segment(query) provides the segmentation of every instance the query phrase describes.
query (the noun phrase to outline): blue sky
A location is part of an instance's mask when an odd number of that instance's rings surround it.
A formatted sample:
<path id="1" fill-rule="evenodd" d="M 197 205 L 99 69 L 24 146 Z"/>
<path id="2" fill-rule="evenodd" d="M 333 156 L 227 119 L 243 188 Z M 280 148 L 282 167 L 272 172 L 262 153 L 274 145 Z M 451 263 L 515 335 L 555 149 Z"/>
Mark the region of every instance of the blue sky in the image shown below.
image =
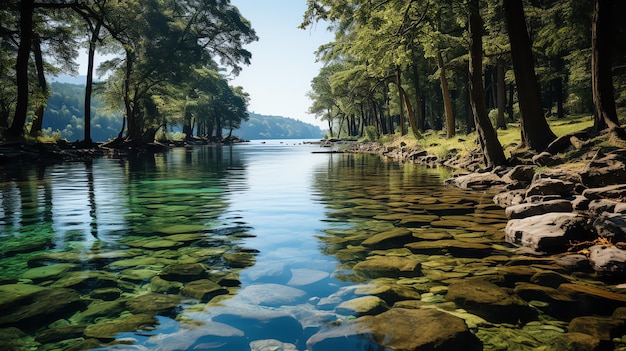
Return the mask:
<path id="1" fill-rule="evenodd" d="M 250 21 L 260 40 L 245 47 L 253 53 L 251 66 L 244 66 L 243 71 L 230 83 L 242 86 L 251 98 L 249 108 L 251 112 L 267 115 L 275 115 L 293 118 L 327 128 L 327 124 L 306 113 L 311 103 L 306 95 L 310 88 L 311 79 L 318 74 L 321 64 L 315 62 L 315 52 L 319 46 L 333 40 L 333 34 L 327 31 L 325 25 L 321 24 L 305 30 L 297 28 L 306 9 L 306 0 L 231 0 L 231 4 L 237 7 L 243 16 Z"/>

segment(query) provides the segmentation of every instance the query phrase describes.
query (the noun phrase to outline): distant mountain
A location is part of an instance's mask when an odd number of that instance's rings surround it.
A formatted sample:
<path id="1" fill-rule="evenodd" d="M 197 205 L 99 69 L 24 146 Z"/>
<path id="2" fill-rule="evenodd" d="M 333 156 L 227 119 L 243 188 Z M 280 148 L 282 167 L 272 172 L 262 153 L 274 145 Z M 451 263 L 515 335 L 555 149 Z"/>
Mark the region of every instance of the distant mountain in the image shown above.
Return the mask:
<path id="1" fill-rule="evenodd" d="M 270 116 L 251 113 L 248 121 L 243 122 L 240 128 L 233 131 L 233 134 L 243 139 L 251 140 L 258 139 L 315 139 L 323 137 L 323 131 L 318 127 L 311 124 L 294 119 L 280 116 Z"/>
<path id="2" fill-rule="evenodd" d="M 47 77 L 50 81 L 51 82 L 70 84 L 76 85 L 85 86 L 86 82 L 86 76 L 84 75 L 80 75 L 74 76 L 65 74 L 61 74 L 63 75 Z"/>

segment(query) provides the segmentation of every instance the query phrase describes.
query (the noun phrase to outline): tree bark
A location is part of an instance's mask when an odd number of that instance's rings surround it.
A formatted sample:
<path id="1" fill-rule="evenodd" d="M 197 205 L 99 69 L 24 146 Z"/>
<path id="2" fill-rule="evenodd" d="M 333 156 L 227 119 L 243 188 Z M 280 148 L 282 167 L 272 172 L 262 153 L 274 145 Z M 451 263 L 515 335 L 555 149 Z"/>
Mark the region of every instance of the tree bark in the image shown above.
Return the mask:
<path id="1" fill-rule="evenodd" d="M 43 58 L 41 48 L 41 41 L 38 35 L 33 34 L 32 43 L 33 52 L 35 60 L 35 64 L 37 75 L 37 80 L 41 94 L 41 100 L 36 100 L 36 107 L 29 134 L 32 137 L 40 136 L 43 124 L 45 105 L 48 95 L 48 87 L 45 76 L 44 69 Z"/>
<path id="2" fill-rule="evenodd" d="M 407 134 L 406 129 L 406 128 L 403 99 L 401 88 L 402 81 L 401 78 L 401 71 L 399 67 L 396 67 L 396 82 L 398 87 L 398 91 L 400 115 L 400 125 L 401 135 L 403 136 Z"/>
<path id="3" fill-rule="evenodd" d="M 469 60 L 470 90 L 470 102 L 474 117 L 476 128 L 483 153 L 485 165 L 490 168 L 497 166 L 505 165 L 507 162 L 504 152 L 489 118 L 487 110 L 485 91 L 483 86 L 482 73 L 482 20 L 479 13 L 479 0 L 470 0 L 469 5 L 470 14 L 469 17 L 469 28 L 470 50 Z"/>
<path id="4" fill-rule="evenodd" d="M 611 8 L 612 0 L 595 0 L 595 5 L 592 23 L 592 55 L 591 59 L 592 63 L 592 95 L 594 106 L 594 124 L 593 129 L 597 132 L 609 128 L 614 129 L 619 127 L 619 121 L 617 115 L 613 91 L 613 86 L 611 70 L 612 66 L 611 58 L 612 52 Z"/>
<path id="5" fill-rule="evenodd" d="M 453 112 L 452 102 L 449 89 L 446 73 L 445 65 L 443 59 L 441 51 L 437 51 L 437 62 L 440 73 L 440 82 L 444 106 L 446 126 L 446 134 L 447 138 L 452 138 L 455 134 L 455 120 Z"/>
<path id="6" fill-rule="evenodd" d="M 96 46 L 102 24 L 102 23 L 99 19 L 93 29 L 89 43 L 88 56 L 88 62 L 86 84 L 84 110 L 84 142 L 87 146 L 92 144 L 91 133 L 91 102 L 93 85 L 93 81 L 94 59 Z"/>
<path id="7" fill-rule="evenodd" d="M 530 39 L 527 30 L 522 0 L 503 0 L 505 16 L 511 48 L 511 52 L 521 115 L 520 121 L 522 134 L 522 145 L 536 151 L 542 151 L 557 137 L 551 130 L 543 113 L 539 84 L 534 69 L 534 61 Z"/>
<path id="8" fill-rule="evenodd" d="M 11 125 L 7 131 L 7 137 L 16 138 L 23 136 L 28 109 L 29 92 L 28 79 L 28 64 L 32 40 L 32 35 L 34 4 L 34 0 L 22 0 L 19 7 L 20 15 L 20 39 L 15 68 L 16 72 L 17 90 L 17 98 L 14 117 Z"/>
<path id="9" fill-rule="evenodd" d="M 497 91 L 496 95 L 497 107 L 497 122 L 496 126 L 501 129 L 506 130 L 507 126 L 505 118 L 506 98 L 506 93 L 505 72 L 504 61 L 502 58 L 498 58 L 497 63 L 497 71 L 496 75 L 497 83 Z"/>

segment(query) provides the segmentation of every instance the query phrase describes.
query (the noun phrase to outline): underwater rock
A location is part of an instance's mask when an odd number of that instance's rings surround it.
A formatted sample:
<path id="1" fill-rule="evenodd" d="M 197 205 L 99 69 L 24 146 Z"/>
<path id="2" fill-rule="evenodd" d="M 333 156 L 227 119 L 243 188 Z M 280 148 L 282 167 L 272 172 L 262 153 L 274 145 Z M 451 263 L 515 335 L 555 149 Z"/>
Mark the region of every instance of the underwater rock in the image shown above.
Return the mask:
<path id="1" fill-rule="evenodd" d="M 159 277 L 163 279 L 171 281 L 186 282 L 207 278 L 208 276 L 207 268 L 203 264 L 197 263 L 188 263 L 186 264 L 174 264 L 167 266 L 159 273 Z"/>
<path id="2" fill-rule="evenodd" d="M 292 276 L 286 285 L 293 286 L 304 286 L 320 282 L 322 280 L 328 278 L 330 274 L 324 271 L 312 269 L 298 268 L 291 269 Z"/>
<path id="3" fill-rule="evenodd" d="M 274 339 L 270 339 L 268 340 L 260 340 L 254 341 L 250 343 L 250 347 L 251 351 L 298 351 L 298 348 L 293 344 L 284 343 Z"/>
<path id="4" fill-rule="evenodd" d="M 576 350 L 579 351 L 600 351 L 600 340 L 593 336 L 587 334 L 579 333 L 568 332 L 558 336 L 554 338 L 548 346 L 548 351 Z"/>
<path id="5" fill-rule="evenodd" d="M 65 275 L 54 283 L 53 282 L 52 287 L 79 289 L 90 289 L 112 287 L 118 287 L 118 282 L 117 278 L 114 274 L 102 271 L 73 271 Z"/>
<path id="6" fill-rule="evenodd" d="M 59 263 L 55 264 L 32 268 L 22 274 L 22 279 L 27 279 L 31 280 L 35 282 L 39 282 L 49 280 L 55 280 L 59 278 L 64 274 L 78 266 L 76 264 L 68 263 Z"/>
<path id="7" fill-rule="evenodd" d="M 558 288 L 560 284 L 565 283 L 571 283 L 570 279 L 563 275 L 555 272 L 549 271 L 540 271 L 533 275 L 530 279 L 531 283 L 553 288 Z"/>
<path id="8" fill-rule="evenodd" d="M 480 243 L 476 243 L 460 240 L 439 240 L 437 241 L 423 241 L 410 243 L 405 245 L 406 248 L 410 249 L 413 253 L 430 255 L 450 253 L 456 257 L 486 257 L 492 254 L 493 250 L 490 245 Z"/>
<path id="9" fill-rule="evenodd" d="M 63 340 L 82 337 L 86 326 L 82 325 L 69 325 L 67 326 L 63 326 L 47 329 L 42 332 L 38 333 L 35 339 L 38 342 L 43 344 L 61 341 Z"/>
<path id="10" fill-rule="evenodd" d="M 362 245 L 371 249 L 388 249 L 402 246 L 405 244 L 415 241 L 411 231 L 405 228 L 396 228 L 391 230 L 373 235 L 362 242 L 361 245 Z"/>
<path id="11" fill-rule="evenodd" d="M 547 303 L 539 308 L 541 310 L 545 313 L 555 318 L 567 320 L 573 317 L 572 313 L 575 309 L 573 308 L 576 301 L 566 294 L 554 288 L 528 283 L 518 283 L 515 288 L 515 293 L 526 301 L 531 301 L 535 300 Z"/>
<path id="12" fill-rule="evenodd" d="M 560 285 L 558 290 L 570 296 L 578 302 L 572 307 L 576 310 L 571 312 L 578 316 L 587 315 L 599 315 L 610 316 L 617 307 L 626 307 L 626 294 L 620 294 L 589 285 L 566 283 Z"/>
<path id="13" fill-rule="evenodd" d="M 178 295 L 169 295 L 154 293 L 147 293 L 130 299 L 126 301 L 126 306 L 131 313 L 138 314 L 147 313 L 164 315 L 169 316 L 179 305 L 181 301 L 181 297 Z"/>
<path id="14" fill-rule="evenodd" d="M 225 324 L 209 321 L 199 326 L 181 330 L 175 333 L 159 335 L 151 339 L 150 343 L 155 345 L 152 349 L 163 351 L 196 350 L 226 351 L 237 350 L 249 350 L 249 341 L 241 330 Z"/>
<path id="15" fill-rule="evenodd" d="M 565 251 L 570 242 L 594 239 L 588 229 L 588 219 L 584 216 L 572 213 L 548 213 L 541 215 L 533 216 L 521 219 L 514 219 L 509 221 L 505 229 L 506 237 L 506 241 L 513 244 L 529 248 L 535 251 L 551 253 Z"/>
<path id="16" fill-rule="evenodd" d="M 206 302 L 210 301 L 214 297 L 220 295 L 228 294 L 228 290 L 216 283 L 210 280 L 206 279 L 194 281 L 185 284 L 181 292 L 183 295 L 191 297 L 199 300 L 202 302 Z"/>
<path id="17" fill-rule="evenodd" d="M 463 319 L 435 309 L 408 309 L 394 308 L 375 316 L 368 316 L 357 319 L 354 324 L 357 330 L 366 330 L 371 334 L 374 341 L 383 347 L 395 350 L 420 350 L 473 351 L 482 350 L 482 343 L 471 333 Z M 367 333 L 361 331 L 362 335 Z"/>
<path id="18" fill-rule="evenodd" d="M 75 290 L 62 288 L 45 288 L 24 296 L 18 300 L 14 300 L 15 304 L 2 303 L 2 314 L 0 317 L 0 327 L 7 326 L 15 326 L 35 329 L 52 321 L 69 315 L 80 309 L 84 303 L 81 299 L 79 294 Z"/>
<path id="19" fill-rule="evenodd" d="M 359 262 L 352 268 L 356 273 L 362 276 L 370 278 L 387 277 L 412 277 L 421 275 L 421 265 L 419 261 L 407 258 L 390 256 L 373 256 L 368 258 L 364 261 Z"/>
<path id="20" fill-rule="evenodd" d="M 22 350 L 25 345 L 26 347 L 26 340 L 27 336 L 24 332 L 17 328 L 13 327 L 7 328 L 0 328 L 0 349 L 7 351 L 17 351 Z"/>
<path id="21" fill-rule="evenodd" d="M 113 341 L 118 333 L 123 332 L 130 332 L 145 329 L 158 324 L 158 320 L 151 314 L 143 313 L 145 314 L 135 314 L 125 315 L 119 318 L 112 320 L 103 321 L 90 325 L 85 329 L 84 333 L 85 337 L 98 339 L 104 341 Z"/>
<path id="22" fill-rule="evenodd" d="M 590 316 L 580 316 L 582 317 L 577 317 L 571 320 L 568 327 L 568 331 L 572 333 L 581 333 L 593 336 L 601 341 L 611 341 L 613 338 L 620 337 L 626 333 L 626 325 L 624 320 L 616 319 L 608 317 Z"/>
<path id="23" fill-rule="evenodd" d="M 80 324 L 85 323 L 91 323 L 95 320 L 99 318 L 111 318 L 119 316 L 122 312 L 126 310 L 125 305 L 125 300 L 115 300 L 111 301 L 94 301 L 90 303 L 84 311 L 81 311 L 72 316 L 72 320 Z"/>
<path id="24" fill-rule="evenodd" d="M 303 328 L 299 321 L 291 315 L 287 313 L 272 309 L 258 306 L 243 304 L 235 304 L 228 307 L 217 308 L 210 312 L 214 314 L 211 320 L 229 325 L 236 325 L 238 329 L 242 330 L 248 340 L 256 340 L 275 339 L 287 343 L 292 343 L 296 344 L 304 339 Z"/>
<path id="25" fill-rule="evenodd" d="M 116 299 L 120 297 L 122 292 L 120 289 L 113 287 L 111 288 L 102 288 L 93 290 L 90 296 L 93 299 L 98 299 L 107 301 L 111 301 Z"/>
<path id="26" fill-rule="evenodd" d="M 359 317 L 366 315 L 375 315 L 383 312 L 387 310 L 388 306 L 386 305 L 385 301 L 375 296 L 363 296 L 340 303 L 335 309 L 336 312 L 340 314 Z"/>
<path id="27" fill-rule="evenodd" d="M 270 306 L 278 306 L 298 303 L 300 301 L 304 301 L 307 296 L 306 292 L 302 290 L 284 285 L 274 284 L 256 284 L 254 285 L 250 285 L 239 291 L 237 297 L 245 301 L 249 301 L 251 304 Z"/>
<path id="28" fill-rule="evenodd" d="M 504 289 L 492 283 L 482 279 L 466 279 L 450 284 L 446 296 L 446 300 L 455 302 L 458 306 L 491 322 L 498 323 L 508 323 L 515 324 L 519 322 L 525 323 L 536 318 L 536 313 L 526 302 L 516 295 L 511 295 Z"/>
<path id="29" fill-rule="evenodd" d="M 226 253 L 222 256 L 226 262 L 227 265 L 233 268 L 244 268 L 248 267 L 253 266 L 256 260 L 255 256 L 253 254 L 245 252 L 238 252 L 236 253 Z"/>
<path id="30" fill-rule="evenodd" d="M 165 280 L 155 275 L 150 281 L 150 291 L 157 293 L 170 294 L 176 294 L 180 292 L 184 285 L 183 283 L 176 281 L 171 281 Z"/>
<path id="31" fill-rule="evenodd" d="M 375 283 L 358 286 L 354 292 L 355 295 L 371 295 L 376 296 L 384 300 L 390 306 L 399 301 L 406 300 L 419 300 L 421 297 L 419 292 L 411 285 L 403 285 L 391 283 L 385 283 L 385 278 L 380 281 L 373 282 Z"/>

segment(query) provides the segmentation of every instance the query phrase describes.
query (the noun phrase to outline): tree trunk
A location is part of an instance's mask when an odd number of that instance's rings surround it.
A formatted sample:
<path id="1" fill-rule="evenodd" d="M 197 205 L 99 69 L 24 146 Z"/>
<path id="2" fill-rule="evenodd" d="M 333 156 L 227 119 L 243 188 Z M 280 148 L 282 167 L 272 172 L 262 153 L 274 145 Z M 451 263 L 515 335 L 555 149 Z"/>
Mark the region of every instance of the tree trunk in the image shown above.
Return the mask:
<path id="1" fill-rule="evenodd" d="M 93 83 L 93 77 L 94 63 L 95 51 L 98 38 L 102 23 L 99 19 L 95 27 L 92 32 L 92 35 L 89 42 L 88 57 L 88 62 L 85 94 L 84 115 L 84 142 L 87 146 L 92 144 L 91 133 L 91 103 Z"/>
<path id="2" fill-rule="evenodd" d="M 398 87 L 398 91 L 400 115 L 400 127 L 401 135 L 403 136 L 407 134 L 406 129 L 406 124 L 404 110 L 404 106 L 403 101 L 401 83 L 402 85 L 401 75 L 401 71 L 399 67 L 396 67 L 396 82 Z"/>
<path id="3" fill-rule="evenodd" d="M 497 92 L 496 96 L 497 106 L 497 122 L 496 126 L 501 129 L 506 130 L 507 126 L 505 118 L 506 98 L 506 93 L 505 72 L 504 61 L 502 58 L 498 58 L 497 63 L 497 72 L 496 76 L 497 82 Z"/>
<path id="4" fill-rule="evenodd" d="M 612 72 L 612 61 L 611 63 L 612 47 L 611 12 L 612 4 L 612 0 L 595 0 L 595 5 L 592 23 L 592 55 L 591 59 L 592 63 L 592 95 L 594 106 L 594 124 L 593 129 L 597 132 L 609 128 L 614 129 L 619 127 L 619 121 L 617 115 L 613 91 Z"/>
<path id="5" fill-rule="evenodd" d="M 455 121 L 450 93 L 448 85 L 448 81 L 446 75 L 446 70 L 441 51 L 437 51 L 437 62 L 440 73 L 440 82 L 444 106 L 446 126 L 446 134 L 447 138 L 452 138 L 455 134 Z"/>
<path id="6" fill-rule="evenodd" d="M 38 84 L 41 91 L 41 100 L 35 100 L 36 107 L 31 126 L 30 133 L 30 137 L 35 137 L 40 136 L 43 125 L 45 103 L 48 97 L 49 93 L 44 71 L 44 66 L 41 48 L 41 41 L 38 35 L 33 34 L 32 43 L 33 52 L 35 60 L 35 64 Z"/>
<path id="7" fill-rule="evenodd" d="M 557 73 L 557 78 L 555 78 L 554 83 L 555 96 L 557 107 L 557 118 L 560 119 L 564 118 L 564 102 L 563 79 L 563 59 L 560 55 L 554 58 L 555 64 L 555 69 Z"/>
<path id="8" fill-rule="evenodd" d="M 470 102 L 474 117 L 476 128 L 483 153 L 486 166 L 490 168 L 497 166 L 505 165 L 507 162 L 504 152 L 489 118 L 486 105 L 486 98 L 482 78 L 482 20 L 479 13 L 479 0 L 471 0 L 469 4 L 470 15 L 469 16 L 469 31 L 470 47 L 469 64 L 470 86 Z"/>
<path id="9" fill-rule="evenodd" d="M 413 58 L 414 56 L 413 62 L 411 65 L 412 70 L 413 82 L 415 93 L 416 98 L 415 111 L 415 118 L 417 130 L 422 133 L 425 129 L 424 124 L 423 103 L 421 99 L 421 92 L 419 76 L 416 57 L 417 55 L 413 52 Z"/>
<path id="10" fill-rule="evenodd" d="M 28 109 L 29 92 L 28 79 L 28 66 L 31 46 L 33 21 L 32 17 L 34 10 L 34 0 L 22 0 L 19 7 L 20 15 L 20 39 L 15 68 L 16 72 L 17 98 L 14 117 L 11 125 L 7 131 L 7 137 L 16 138 L 23 136 Z"/>
<path id="11" fill-rule="evenodd" d="M 556 137 L 550 128 L 543 113 L 539 84 L 534 69 L 534 61 L 531 44 L 526 25 L 522 0 L 503 0 L 504 11 L 508 29 L 514 71 L 521 115 L 522 146 L 526 146 L 535 151 L 543 151 Z"/>
<path id="12" fill-rule="evenodd" d="M 407 110 L 409 117 L 409 121 L 412 133 L 417 138 L 420 134 L 416 123 L 416 119 L 414 111 L 408 95 L 405 90 L 401 87 L 399 87 L 405 103 L 406 103 Z"/>

